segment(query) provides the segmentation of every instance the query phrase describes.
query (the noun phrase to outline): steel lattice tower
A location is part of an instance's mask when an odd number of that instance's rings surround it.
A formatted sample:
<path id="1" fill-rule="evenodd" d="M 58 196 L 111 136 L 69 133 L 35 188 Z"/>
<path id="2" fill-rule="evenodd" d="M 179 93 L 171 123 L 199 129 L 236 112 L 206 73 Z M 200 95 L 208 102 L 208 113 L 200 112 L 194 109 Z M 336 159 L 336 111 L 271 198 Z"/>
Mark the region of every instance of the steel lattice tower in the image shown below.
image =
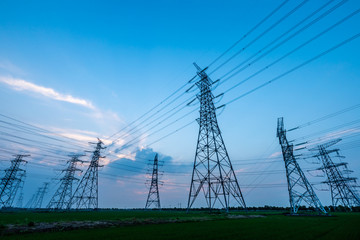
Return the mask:
<path id="1" fill-rule="evenodd" d="M 156 154 L 154 159 L 153 166 L 152 176 L 151 183 L 147 199 L 145 207 L 145 209 L 146 209 L 150 208 L 154 203 L 155 208 L 161 209 L 160 201 L 158 185 L 158 154 Z"/>
<path id="2" fill-rule="evenodd" d="M 33 194 L 30 200 L 26 203 L 25 208 L 32 208 L 35 198 L 40 188 L 38 188 L 37 192 Z"/>
<path id="3" fill-rule="evenodd" d="M 17 195 L 19 188 L 22 191 L 23 186 L 25 181 L 24 181 L 26 174 L 26 172 L 25 171 L 21 171 L 18 178 L 15 182 L 12 190 L 11 197 L 5 202 L 4 206 L 7 207 L 13 207 L 13 203 Z M 21 193 L 20 194 L 21 196 Z"/>
<path id="4" fill-rule="evenodd" d="M 33 208 L 41 208 L 43 200 L 44 197 L 47 192 L 48 187 L 49 183 L 50 182 L 45 182 L 42 187 L 40 187 L 35 198 L 34 205 L 33 203 Z"/>
<path id="5" fill-rule="evenodd" d="M 54 209 L 65 209 L 67 208 L 72 196 L 73 184 L 74 181 L 79 181 L 77 180 L 79 179 L 74 176 L 76 171 L 82 172 L 83 171 L 75 167 L 79 162 L 81 163 L 84 161 L 77 159 L 81 156 L 85 156 L 83 155 L 74 155 L 69 157 L 71 157 L 71 159 L 67 162 L 69 166 L 61 171 L 65 172 L 64 176 L 60 179 L 61 182 L 59 187 L 51 199 L 48 205 L 47 204 L 47 208 Z"/>
<path id="6" fill-rule="evenodd" d="M 98 207 L 98 168 L 102 166 L 99 165 L 99 159 L 103 157 L 100 156 L 100 151 L 106 147 L 102 147 L 103 143 L 99 138 L 97 143 L 91 143 L 97 145 L 94 151 L 88 168 L 81 180 L 72 197 L 67 207 L 70 208 L 73 206 L 77 209 L 83 208 L 88 209 L 92 209 L 90 208 L 97 209 Z"/>
<path id="7" fill-rule="evenodd" d="M 7 169 L 5 171 L 5 176 L 1 179 L 0 186 L 0 207 L 9 207 L 12 203 L 14 199 L 17 192 L 17 190 L 24 176 L 25 170 L 24 170 L 20 168 L 21 163 L 27 163 L 27 161 L 23 160 L 23 157 L 27 157 L 31 155 L 17 155 L 14 157 L 16 158 L 11 161 L 11 166 Z"/>
<path id="8" fill-rule="evenodd" d="M 199 124 L 199 131 L 194 163 L 188 201 L 188 210 L 191 208 L 201 190 L 204 192 L 206 202 L 209 209 L 213 209 L 218 202 L 228 212 L 230 204 L 230 197 L 236 200 L 242 207 L 247 208 L 228 154 L 217 122 L 216 109 L 213 101 L 215 96 L 212 93 L 212 87 L 214 83 L 205 72 L 206 69 L 202 70 L 195 62 L 194 64 L 197 69 L 197 74 L 201 79 L 195 83 L 201 92 L 196 96 L 200 102 L 200 116 L 197 120 Z"/>
<path id="9" fill-rule="evenodd" d="M 340 163 L 334 163 L 331 158 L 330 154 L 335 152 L 339 155 L 339 149 L 326 150 L 327 148 L 335 144 L 342 139 L 340 139 L 324 144 L 320 145 L 315 149 L 310 150 L 318 150 L 319 153 L 315 156 L 322 162 L 323 166 L 319 170 L 326 172 L 327 179 L 324 183 L 328 184 L 330 188 L 332 200 L 332 204 L 334 208 L 340 203 L 344 206 L 350 209 L 355 206 L 360 206 L 360 198 L 354 187 L 356 183 L 356 178 L 352 178 L 344 176 L 344 174 L 340 167 L 346 167 L 347 163 L 344 162 Z"/>
<path id="10" fill-rule="evenodd" d="M 23 197 L 24 195 L 22 191 L 21 191 L 18 199 L 16 203 L 16 207 L 21 208 L 23 207 Z"/>
<path id="11" fill-rule="evenodd" d="M 23 197 L 24 195 L 23 190 L 25 182 L 26 172 L 23 172 L 23 178 L 20 185 L 19 190 L 20 193 L 16 203 L 15 206 L 19 208 L 22 208 L 23 206 Z"/>
<path id="12" fill-rule="evenodd" d="M 48 187 L 49 183 L 47 182 L 45 182 L 44 184 L 43 182 L 43 186 L 39 187 L 36 192 L 29 201 L 26 205 L 26 208 L 41 208 L 43 200 L 44 197 L 47 192 Z"/>
<path id="13" fill-rule="evenodd" d="M 327 213 L 317 196 L 302 170 L 296 160 L 296 158 L 293 152 L 293 145 L 289 143 L 286 137 L 286 131 L 284 128 L 283 118 L 278 118 L 277 133 L 277 137 L 279 138 L 279 142 L 281 146 L 283 158 L 285 163 L 286 174 L 288 186 L 289 196 L 290 202 L 291 214 L 295 214 L 297 213 L 302 200 L 303 200 L 318 211 L 326 214 Z"/>

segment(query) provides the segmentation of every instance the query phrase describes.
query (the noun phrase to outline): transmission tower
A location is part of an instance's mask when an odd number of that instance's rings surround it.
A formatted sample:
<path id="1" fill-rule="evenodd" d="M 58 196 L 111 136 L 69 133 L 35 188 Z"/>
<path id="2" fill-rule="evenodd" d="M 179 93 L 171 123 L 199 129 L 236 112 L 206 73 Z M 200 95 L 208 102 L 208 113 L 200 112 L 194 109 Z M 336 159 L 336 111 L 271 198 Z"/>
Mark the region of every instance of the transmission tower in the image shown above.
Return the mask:
<path id="1" fill-rule="evenodd" d="M 26 174 L 26 172 L 25 171 L 21 171 L 19 174 L 19 175 L 18 179 L 14 182 L 14 186 L 12 190 L 11 196 L 5 203 L 5 207 L 13 207 L 13 203 L 18 192 L 19 192 L 18 190 L 20 189 L 20 194 L 21 196 L 23 186 L 25 181 L 24 181 Z"/>
<path id="2" fill-rule="evenodd" d="M 206 68 L 202 70 L 195 62 L 194 64 L 197 69 L 197 75 L 201 78 L 195 83 L 201 92 L 196 96 L 200 102 L 200 116 L 197 120 L 199 124 L 199 131 L 194 163 L 188 201 L 188 210 L 191 208 L 201 190 L 204 192 L 206 203 L 210 211 L 219 204 L 228 211 L 231 197 L 241 206 L 247 208 L 228 154 L 217 122 L 216 109 L 213 101 L 215 97 L 212 93 L 212 88 L 214 83 L 205 72 Z"/>
<path id="3" fill-rule="evenodd" d="M 26 203 L 25 208 L 32 208 L 35 198 L 39 190 L 39 187 L 37 191 L 37 192 L 33 194 L 30 200 Z"/>
<path id="4" fill-rule="evenodd" d="M 106 147 L 102 147 L 103 143 L 99 138 L 97 143 L 90 143 L 92 144 L 96 144 L 96 147 L 94 151 L 88 168 L 81 180 L 72 197 L 67 207 L 70 208 L 74 205 L 76 209 L 84 208 L 87 209 L 92 209 L 90 208 L 97 209 L 98 207 L 98 168 L 103 166 L 99 166 L 99 158 L 105 158 L 100 156 L 100 151 Z"/>
<path id="5" fill-rule="evenodd" d="M 27 157 L 31 155 L 17 155 L 14 157 L 16 158 L 11 161 L 11 166 L 7 169 L 5 171 L 5 176 L 1 179 L 0 186 L 0 207 L 7 207 L 11 206 L 17 192 L 19 186 L 22 181 L 22 179 L 25 175 L 25 170 L 20 168 L 21 163 L 27 163 L 27 161 L 23 160 L 23 157 Z"/>
<path id="6" fill-rule="evenodd" d="M 318 146 L 317 147 L 309 150 L 317 150 L 319 154 L 315 155 L 322 163 L 324 165 L 319 169 L 326 173 L 327 179 L 324 183 L 328 184 L 330 188 L 332 200 L 332 204 L 334 208 L 340 204 L 347 207 L 351 210 L 353 206 L 360 206 L 360 198 L 355 188 L 356 182 L 356 178 L 352 177 L 344 176 L 349 172 L 350 172 L 347 168 L 347 163 L 343 162 L 339 163 L 334 163 L 329 155 L 332 153 L 336 153 L 337 157 L 341 157 L 339 154 L 339 149 L 335 149 L 329 150 L 327 148 L 335 144 L 342 139 L 338 139 Z"/>
<path id="7" fill-rule="evenodd" d="M 149 191 L 145 207 L 145 209 L 147 209 L 151 207 L 151 205 L 154 205 L 154 207 L 159 209 L 161 208 L 160 201 L 158 186 L 158 154 L 156 154 L 154 160 L 153 164 L 153 168 L 151 182 Z"/>
<path id="8" fill-rule="evenodd" d="M 32 208 L 41 208 L 43 200 L 44 197 L 47 192 L 48 187 L 49 183 L 50 182 L 45 182 L 42 187 L 39 188 L 37 194 L 36 194 L 34 202 Z"/>
<path id="9" fill-rule="evenodd" d="M 24 193 L 21 191 L 18 199 L 15 206 L 18 208 L 22 208 L 23 206 L 23 199 Z"/>
<path id="10" fill-rule="evenodd" d="M 26 208 L 41 208 L 43 200 L 44 197 L 47 192 L 48 187 L 49 183 L 50 182 L 46 182 L 42 184 L 44 185 L 40 187 L 39 187 L 36 192 L 28 202 L 26 205 Z"/>
<path id="11" fill-rule="evenodd" d="M 26 172 L 23 172 L 24 176 L 23 174 L 23 180 L 22 180 L 19 188 L 19 192 L 20 192 L 19 196 L 15 205 L 16 207 L 21 208 L 23 207 L 23 197 L 24 195 L 23 190 L 25 182 Z"/>
<path id="12" fill-rule="evenodd" d="M 283 118 L 278 118 L 277 133 L 277 137 L 279 138 L 279 142 L 281 146 L 283 157 L 285 164 L 289 195 L 290 202 L 291 214 L 297 214 L 300 205 L 302 200 L 303 200 L 311 206 L 313 206 L 318 212 L 327 213 L 317 196 L 302 170 L 296 160 L 296 157 L 293 152 L 293 145 L 289 143 L 286 137 L 286 131 L 284 128 Z"/>
<path id="13" fill-rule="evenodd" d="M 60 180 L 61 182 L 59 187 L 51 199 L 48 205 L 47 204 L 47 208 L 54 209 L 63 209 L 67 208 L 67 207 L 70 202 L 72 196 L 73 182 L 78 180 L 79 179 L 74 176 L 76 171 L 82 172 L 83 171 L 75 167 L 79 162 L 82 163 L 84 161 L 77 159 L 81 156 L 85 156 L 83 155 L 72 155 L 70 160 L 66 163 L 68 163 L 68 168 L 61 170 L 66 173 L 64 175 Z"/>

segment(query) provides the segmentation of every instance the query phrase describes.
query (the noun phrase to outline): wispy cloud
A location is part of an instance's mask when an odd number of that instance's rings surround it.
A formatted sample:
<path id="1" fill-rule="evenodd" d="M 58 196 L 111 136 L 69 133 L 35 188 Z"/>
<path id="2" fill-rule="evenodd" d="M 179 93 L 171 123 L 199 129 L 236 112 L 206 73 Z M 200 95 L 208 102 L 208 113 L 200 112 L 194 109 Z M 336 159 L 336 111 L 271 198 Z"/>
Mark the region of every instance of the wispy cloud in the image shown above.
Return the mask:
<path id="1" fill-rule="evenodd" d="M 282 155 L 282 152 L 274 152 L 276 153 L 272 153 L 268 158 L 276 158 Z"/>
<path id="2" fill-rule="evenodd" d="M 11 62 L 7 60 L 1 60 L 0 63 L 0 69 L 5 71 L 6 72 L 19 75 L 24 75 L 26 74 L 22 69 Z"/>
<path id="3" fill-rule="evenodd" d="M 358 128 L 349 128 L 351 129 L 342 130 L 334 132 L 329 133 L 323 136 L 312 140 L 305 144 L 298 147 L 299 148 L 305 147 L 309 148 L 313 146 L 320 145 L 330 141 L 344 137 L 348 137 L 349 135 L 356 134 L 360 133 L 360 129 Z"/>
<path id="4" fill-rule="evenodd" d="M 18 91 L 27 91 L 31 92 L 36 93 L 54 100 L 62 101 L 66 102 L 83 106 L 91 109 L 95 109 L 91 102 L 88 101 L 80 98 L 78 98 L 68 94 L 63 94 L 58 92 L 51 88 L 49 88 L 32 83 L 22 79 L 20 79 L 9 77 L 1 77 L 0 75 L 0 82 L 6 84 L 14 89 Z"/>

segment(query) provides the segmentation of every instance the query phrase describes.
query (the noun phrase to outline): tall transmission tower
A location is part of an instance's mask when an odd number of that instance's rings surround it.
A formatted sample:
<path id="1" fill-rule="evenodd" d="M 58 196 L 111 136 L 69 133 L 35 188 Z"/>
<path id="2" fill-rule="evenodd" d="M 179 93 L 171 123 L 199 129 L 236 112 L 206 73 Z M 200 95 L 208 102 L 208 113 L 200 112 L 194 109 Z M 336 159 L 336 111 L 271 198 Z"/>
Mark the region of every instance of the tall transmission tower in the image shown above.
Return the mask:
<path id="1" fill-rule="evenodd" d="M 20 168 L 22 162 L 23 163 L 27 164 L 27 161 L 23 160 L 23 157 L 27 157 L 31 155 L 17 155 L 14 157 L 16 158 L 11 161 L 11 166 L 7 169 L 5 171 L 5 176 L 1 179 L 0 186 L 0 207 L 9 207 L 12 203 L 14 199 L 17 192 L 17 190 L 24 176 L 25 170 Z"/>
<path id="2" fill-rule="evenodd" d="M 339 142 L 342 139 L 338 139 L 333 141 L 317 146 L 317 148 L 309 149 L 313 151 L 317 150 L 319 154 L 315 155 L 321 162 L 323 166 L 319 169 L 326 173 L 327 179 L 324 183 L 328 184 L 330 188 L 332 200 L 332 204 L 334 208 L 340 204 L 350 209 L 355 206 L 360 206 L 360 197 L 355 189 L 356 182 L 356 178 L 346 176 L 347 173 L 350 172 L 347 168 L 347 163 L 344 162 L 336 163 L 333 162 L 330 156 L 331 153 L 336 153 L 337 157 L 341 157 L 339 154 L 339 149 L 334 149 L 328 150 L 329 147 Z"/>
<path id="3" fill-rule="evenodd" d="M 22 208 L 23 206 L 23 200 L 24 194 L 21 190 L 18 200 L 17 198 L 17 201 L 15 206 L 19 208 Z"/>
<path id="4" fill-rule="evenodd" d="M 85 156 L 83 155 L 72 155 L 70 160 L 66 163 L 68 163 L 68 168 L 61 170 L 66 173 L 64 175 L 60 180 L 61 182 L 59 187 L 51 199 L 47 206 L 47 208 L 54 209 L 63 209 L 67 208 L 72 196 L 73 184 L 74 181 L 78 181 L 79 179 L 75 177 L 76 170 L 77 171 L 81 172 L 83 171 L 75 167 L 79 162 L 82 163 L 84 161 L 77 159 L 81 156 Z"/>
<path id="5" fill-rule="evenodd" d="M 13 203 L 17 194 L 19 191 L 20 188 L 20 196 L 22 192 L 21 193 L 25 180 L 26 172 L 25 171 L 21 171 L 17 180 L 16 180 L 12 190 L 11 196 L 5 203 L 5 207 L 13 207 Z"/>
<path id="6" fill-rule="evenodd" d="M 38 188 L 36 192 L 29 201 L 26 205 L 26 208 L 41 208 L 43 200 L 44 197 L 47 192 L 48 187 L 49 183 L 50 182 L 44 182 L 42 186 Z"/>
<path id="7" fill-rule="evenodd" d="M 229 209 L 231 196 L 241 207 L 247 208 L 232 165 L 222 137 L 220 129 L 217 122 L 216 112 L 216 108 L 213 101 L 216 97 L 212 93 L 212 89 L 214 82 L 208 76 L 205 72 L 206 68 L 202 70 L 195 62 L 194 64 L 197 69 L 197 75 L 201 78 L 195 83 L 201 92 L 196 96 L 200 102 L 200 118 L 196 119 L 199 124 L 199 131 L 194 163 L 187 207 L 189 211 L 201 190 L 204 192 L 206 202 L 210 212 L 217 204 L 228 211 Z"/>
<path id="8" fill-rule="evenodd" d="M 33 208 L 41 208 L 45 194 L 47 193 L 47 189 L 48 189 L 49 182 L 45 182 L 42 187 L 40 187 L 34 202 Z"/>
<path id="9" fill-rule="evenodd" d="M 105 157 L 101 157 L 100 154 L 101 150 L 106 148 L 102 146 L 103 143 L 99 138 L 97 143 L 90 143 L 92 144 L 96 144 L 95 150 L 93 152 L 92 158 L 89 166 L 87 170 L 82 178 L 71 199 L 67 207 L 70 208 L 74 205 L 76 209 L 84 208 L 87 209 L 92 209 L 90 208 L 97 209 L 98 207 L 98 168 L 103 166 L 99 166 L 99 159 Z"/>
<path id="10" fill-rule="evenodd" d="M 26 202 L 25 208 L 32 208 L 34 201 L 38 191 L 39 191 L 39 187 L 37 191 L 37 192 L 32 195 L 32 196 L 27 203 Z"/>
<path id="11" fill-rule="evenodd" d="M 284 128 L 283 118 L 278 118 L 277 129 L 277 137 L 279 138 L 279 142 L 281 146 L 283 158 L 285 163 L 287 181 L 288 185 L 289 196 L 290 202 L 291 214 L 297 214 L 299 208 L 302 201 L 304 201 L 311 206 L 313 206 L 318 212 L 327 213 L 317 196 L 302 170 L 301 169 L 297 161 L 293 151 L 293 145 L 289 143 L 286 137 L 286 131 Z"/>
<path id="12" fill-rule="evenodd" d="M 20 192 L 19 196 L 15 205 L 18 208 L 22 208 L 23 206 L 23 199 L 24 195 L 23 191 L 25 182 L 26 172 L 23 172 L 24 176 L 23 174 L 23 178 L 19 187 L 19 192 Z"/>
<path id="13" fill-rule="evenodd" d="M 146 203 L 145 208 L 146 209 L 150 208 L 153 204 L 154 206 L 154 207 L 159 209 L 161 208 L 160 201 L 158 185 L 158 154 L 156 154 L 153 163 L 152 177 L 151 180 L 150 187 Z"/>

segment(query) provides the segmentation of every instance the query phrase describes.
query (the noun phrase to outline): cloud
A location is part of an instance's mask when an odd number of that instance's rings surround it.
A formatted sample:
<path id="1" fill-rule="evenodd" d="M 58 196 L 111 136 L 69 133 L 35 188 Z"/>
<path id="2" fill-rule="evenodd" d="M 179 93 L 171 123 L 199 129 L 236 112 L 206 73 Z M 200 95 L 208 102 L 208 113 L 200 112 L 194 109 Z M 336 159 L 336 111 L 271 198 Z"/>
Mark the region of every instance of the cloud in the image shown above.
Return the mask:
<path id="1" fill-rule="evenodd" d="M 7 72 L 20 75 L 24 75 L 25 73 L 22 69 L 14 64 L 7 60 L 3 60 L 1 61 L 0 62 L 0 69 L 5 70 Z"/>
<path id="2" fill-rule="evenodd" d="M 88 101 L 80 98 L 74 97 L 68 94 L 63 94 L 56 91 L 54 89 L 41 86 L 35 84 L 22 79 L 18 79 L 10 77 L 0 77 L 0 82 L 4 83 L 8 85 L 14 89 L 18 91 L 27 91 L 39 94 L 41 95 L 55 100 L 62 101 L 66 102 L 83 106 L 91 109 L 95 109 L 91 102 Z"/>
<path id="3" fill-rule="evenodd" d="M 337 139 L 344 137 L 346 137 L 353 134 L 358 134 L 360 131 L 360 129 L 358 128 L 349 128 L 351 129 L 347 129 L 329 133 L 321 137 L 311 140 L 306 144 L 299 146 L 298 148 L 306 147 L 308 148 L 316 145 L 320 145 L 331 141 Z"/>
<path id="4" fill-rule="evenodd" d="M 276 152 L 272 154 L 267 158 L 276 158 L 282 155 L 282 152 Z"/>

